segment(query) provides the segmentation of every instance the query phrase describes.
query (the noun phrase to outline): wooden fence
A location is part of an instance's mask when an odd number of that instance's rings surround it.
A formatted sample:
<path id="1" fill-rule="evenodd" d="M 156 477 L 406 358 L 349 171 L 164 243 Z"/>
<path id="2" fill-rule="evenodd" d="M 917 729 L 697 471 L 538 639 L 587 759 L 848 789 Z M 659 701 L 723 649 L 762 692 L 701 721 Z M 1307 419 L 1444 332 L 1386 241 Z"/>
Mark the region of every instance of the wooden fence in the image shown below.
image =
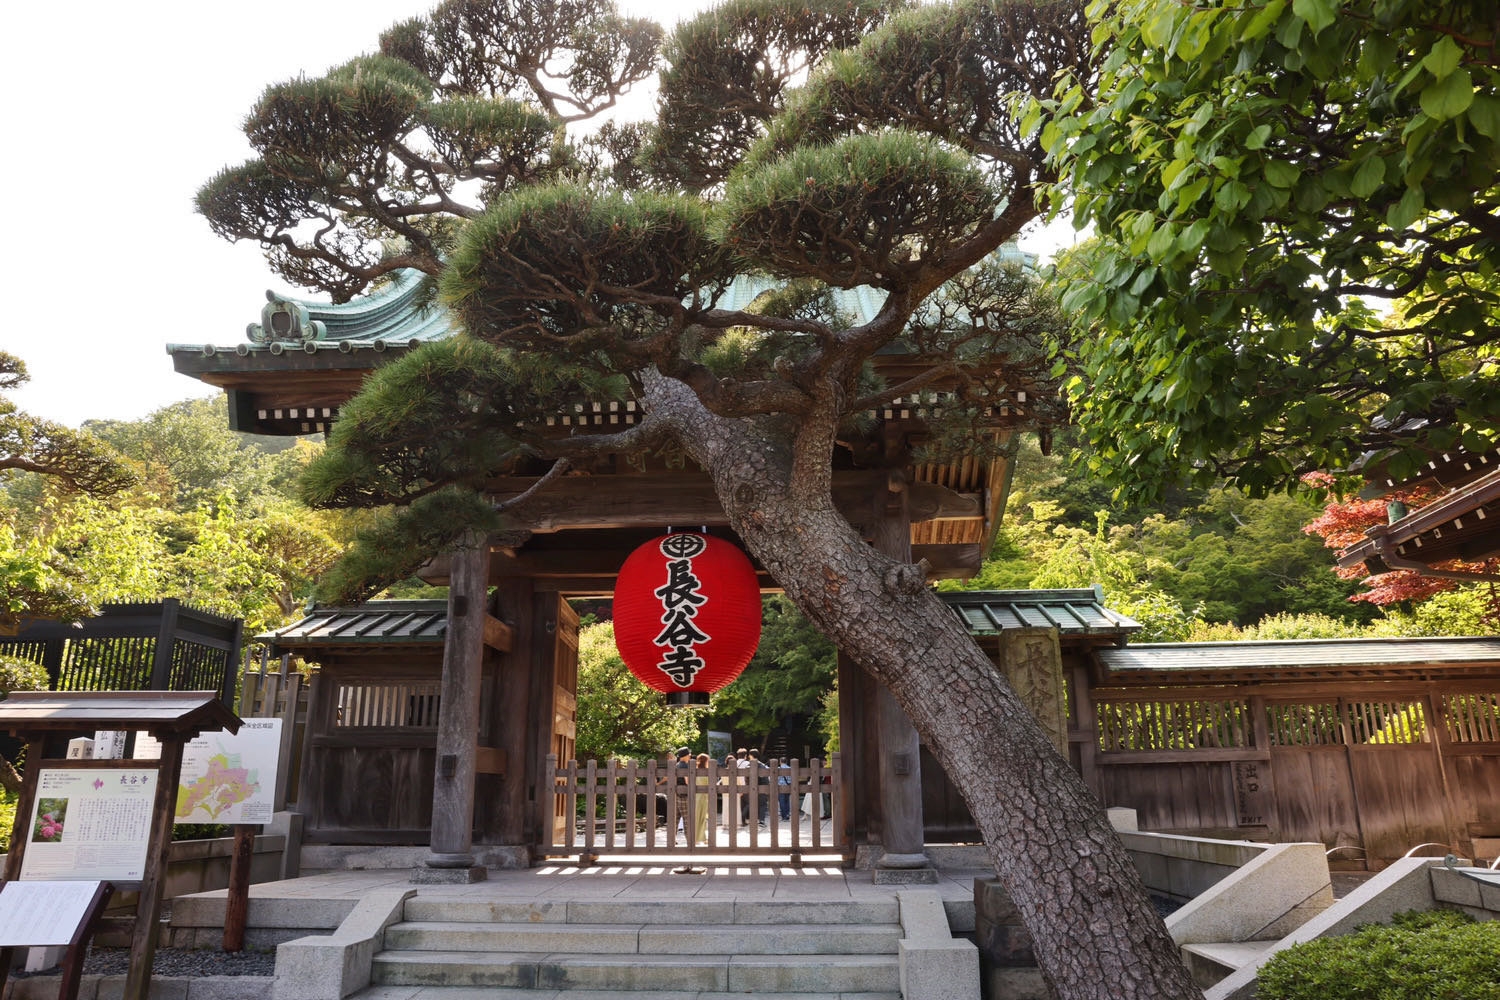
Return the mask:
<path id="1" fill-rule="evenodd" d="M 1500 844 L 1500 694 L 1500 677 L 1432 680 L 1382 679 L 1372 670 L 1340 683 L 1230 683 L 1172 688 L 1096 688 L 1087 692 L 1072 739 L 1085 777 L 1105 804 L 1135 808 L 1142 829 L 1218 836 L 1325 843 L 1333 859 L 1379 867 L 1422 845 L 1438 845 L 1461 856 L 1493 858 Z"/>
<path id="2" fill-rule="evenodd" d="M 282 745 L 276 782 L 275 809 L 282 810 L 288 802 L 298 803 L 309 698 L 309 686 L 302 674 L 290 669 L 290 656 L 284 656 L 272 662 L 262 649 L 258 655 L 253 651 L 247 651 L 239 689 L 238 714 L 245 719 L 278 718 L 282 720 Z"/>
<path id="3" fill-rule="evenodd" d="M 837 753 L 827 762 L 772 761 L 763 769 L 739 769 L 712 762 L 705 768 L 680 769 L 658 761 L 558 762 L 556 755 L 548 755 L 547 768 L 553 776 L 558 815 L 576 820 L 558 824 L 545 854 L 595 858 L 601 855 L 668 854 L 790 855 L 796 865 L 804 854 L 846 854 L 850 847 L 840 838 L 842 797 Z M 781 819 L 781 796 L 786 796 L 788 819 Z"/>
<path id="4" fill-rule="evenodd" d="M 14 636 L 0 636 L 0 655 L 35 662 L 46 670 L 53 691 L 217 691 L 228 705 L 242 637 L 242 621 L 193 608 L 173 598 L 153 603 L 115 603 L 102 605 L 99 614 L 80 623 L 46 621 L 32 622 Z"/>

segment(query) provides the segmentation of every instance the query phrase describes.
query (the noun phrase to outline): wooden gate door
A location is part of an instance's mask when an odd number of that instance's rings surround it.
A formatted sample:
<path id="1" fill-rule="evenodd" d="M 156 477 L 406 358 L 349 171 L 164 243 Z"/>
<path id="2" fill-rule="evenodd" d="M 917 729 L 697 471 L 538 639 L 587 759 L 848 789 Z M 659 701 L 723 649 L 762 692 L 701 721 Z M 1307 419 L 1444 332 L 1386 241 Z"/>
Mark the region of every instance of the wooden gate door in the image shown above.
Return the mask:
<path id="1" fill-rule="evenodd" d="M 1424 844 L 1442 844 L 1457 852 L 1463 849 L 1451 843 L 1444 775 L 1433 737 L 1430 711 L 1421 691 L 1343 701 L 1349 734 L 1349 761 L 1353 787 L 1359 809 L 1365 852 L 1370 859 L 1395 859 Z"/>
<path id="2" fill-rule="evenodd" d="M 425 844 L 430 836 L 438 706 L 441 681 L 431 666 L 398 661 L 362 661 L 324 666 L 317 676 L 307 732 L 307 768 L 299 800 L 306 819 L 304 838 L 308 843 Z"/>
<path id="3" fill-rule="evenodd" d="M 549 754 L 547 765 L 556 799 L 562 803 L 561 814 L 574 821 L 562 824 L 542 853 L 548 856 L 576 856 L 585 861 L 605 855 L 780 855 L 799 865 L 803 855 L 851 855 L 839 818 L 843 811 L 838 754 L 828 763 L 771 760 L 765 769 L 726 768 L 715 762 L 686 771 L 660 761 L 561 761 Z M 784 794 L 787 818 L 780 813 Z M 765 821 L 758 819 L 764 805 Z"/>
<path id="4" fill-rule="evenodd" d="M 1278 827 L 1274 835 L 1281 841 L 1321 842 L 1330 846 L 1363 847 L 1338 698 L 1330 697 L 1325 700 L 1301 699 L 1283 702 L 1270 699 L 1265 702 Z"/>
<path id="5" fill-rule="evenodd" d="M 1267 703 L 1280 840 L 1320 841 L 1328 845 L 1358 847 L 1374 867 L 1425 843 L 1446 843 L 1449 838 L 1441 761 L 1435 749 L 1422 693 L 1386 692 L 1370 700 L 1330 697 L 1320 703 Z"/>
<path id="6" fill-rule="evenodd" d="M 575 757 L 578 671 L 578 616 L 566 600 L 558 598 L 553 661 L 553 721 L 550 753 L 559 760 L 570 761 Z M 554 797 L 553 827 L 552 834 L 554 843 L 558 843 L 571 832 L 573 824 L 571 804 L 563 794 Z"/>

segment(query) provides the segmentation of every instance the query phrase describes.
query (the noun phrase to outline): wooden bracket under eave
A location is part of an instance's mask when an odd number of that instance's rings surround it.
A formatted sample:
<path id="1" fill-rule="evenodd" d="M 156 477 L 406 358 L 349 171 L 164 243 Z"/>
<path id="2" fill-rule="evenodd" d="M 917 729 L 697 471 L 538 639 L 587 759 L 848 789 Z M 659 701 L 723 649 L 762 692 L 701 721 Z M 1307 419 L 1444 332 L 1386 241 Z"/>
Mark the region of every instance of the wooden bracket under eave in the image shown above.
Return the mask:
<path id="1" fill-rule="evenodd" d="M 485 645 L 500 652 L 508 652 L 512 649 L 514 632 L 512 628 L 504 622 L 490 615 L 485 615 L 483 626 L 483 640 Z"/>

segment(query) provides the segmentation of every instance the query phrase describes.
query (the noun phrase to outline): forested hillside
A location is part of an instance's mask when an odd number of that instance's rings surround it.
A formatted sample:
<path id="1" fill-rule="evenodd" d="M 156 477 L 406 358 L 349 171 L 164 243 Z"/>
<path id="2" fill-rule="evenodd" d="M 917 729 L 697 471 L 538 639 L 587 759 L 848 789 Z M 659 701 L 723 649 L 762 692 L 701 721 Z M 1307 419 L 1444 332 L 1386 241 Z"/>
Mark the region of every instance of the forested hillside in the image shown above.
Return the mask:
<path id="1" fill-rule="evenodd" d="M 295 499 L 295 477 L 319 446 L 310 442 L 254 438 L 229 431 L 224 398 L 189 400 L 167 406 L 138 421 L 91 421 L 82 429 L 115 452 L 121 465 L 132 473 L 133 484 L 103 497 L 79 492 L 57 477 L 26 471 L 9 471 L 0 480 L 0 565 L 4 565 L 5 605 L 19 619 L 66 597 L 80 611 L 105 602 L 151 601 L 170 596 L 212 612 L 243 618 L 248 635 L 281 625 L 301 610 L 316 577 L 341 550 L 354 522 L 346 513 L 311 511 Z"/>

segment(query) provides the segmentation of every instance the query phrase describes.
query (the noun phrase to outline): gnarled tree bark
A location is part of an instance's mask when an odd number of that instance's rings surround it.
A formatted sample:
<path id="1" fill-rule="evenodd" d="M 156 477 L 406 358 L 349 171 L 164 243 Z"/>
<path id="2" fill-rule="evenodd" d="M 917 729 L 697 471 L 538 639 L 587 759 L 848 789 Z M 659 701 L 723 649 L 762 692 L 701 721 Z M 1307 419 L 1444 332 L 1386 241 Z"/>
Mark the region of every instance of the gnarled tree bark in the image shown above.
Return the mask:
<path id="1" fill-rule="evenodd" d="M 892 693 L 962 794 L 985 840 L 993 866 L 1027 923 L 1041 969 L 1063 1000 L 1198 1000 L 1201 996 L 1099 803 L 958 621 L 928 589 L 902 586 L 901 565 L 868 545 L 834 507 L 827 485 L 836 420 L 828 413 L 805 418 L 789 448 L 785 440 L 753 421 L 713 418 L 682 384 L 658 377 L 647 380 L 648 402 L 678 433 L 683 447 L 710 472 L 734 529 L 805 616 Z"/>

